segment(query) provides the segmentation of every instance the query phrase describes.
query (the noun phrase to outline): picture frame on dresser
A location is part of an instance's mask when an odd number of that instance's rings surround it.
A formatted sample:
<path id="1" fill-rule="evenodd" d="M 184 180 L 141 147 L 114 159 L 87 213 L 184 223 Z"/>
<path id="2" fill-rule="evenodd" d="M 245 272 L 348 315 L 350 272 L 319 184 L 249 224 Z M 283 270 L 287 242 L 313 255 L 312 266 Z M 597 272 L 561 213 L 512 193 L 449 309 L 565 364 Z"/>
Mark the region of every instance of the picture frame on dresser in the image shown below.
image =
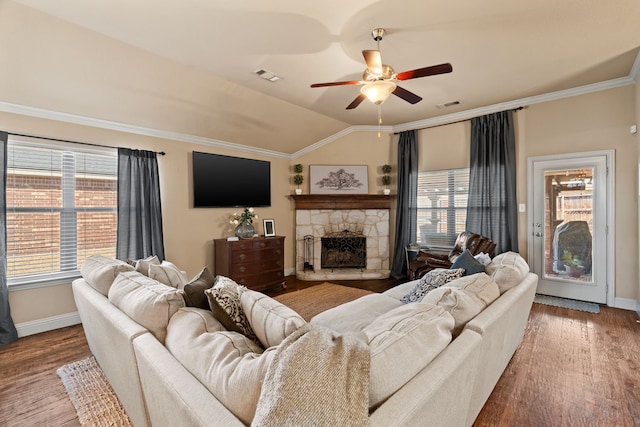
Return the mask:
<path id="1" fill-rule="evenodd" d="M 275 228 L 275 223 L 274 219 L 264 219 L 263 222 L 264 237 L 272 237 L 276 235 Z"/>

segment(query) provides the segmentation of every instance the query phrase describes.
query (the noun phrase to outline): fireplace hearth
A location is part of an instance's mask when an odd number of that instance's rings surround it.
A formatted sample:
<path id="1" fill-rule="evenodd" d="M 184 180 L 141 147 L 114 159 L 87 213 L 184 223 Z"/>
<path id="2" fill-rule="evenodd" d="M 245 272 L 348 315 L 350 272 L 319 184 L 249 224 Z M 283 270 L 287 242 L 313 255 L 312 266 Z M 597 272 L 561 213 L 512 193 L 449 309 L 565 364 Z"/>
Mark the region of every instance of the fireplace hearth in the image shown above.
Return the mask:
<path id="1" fill-rule="evenodd" d="M 366 237 L 360 233 L 352 232 L 348 230 L 329 234 L 321 238 L 321 268 L 328 268 L 333 270 L 335 268 L 356 268 L 365 269 L 367 265 Z"/>

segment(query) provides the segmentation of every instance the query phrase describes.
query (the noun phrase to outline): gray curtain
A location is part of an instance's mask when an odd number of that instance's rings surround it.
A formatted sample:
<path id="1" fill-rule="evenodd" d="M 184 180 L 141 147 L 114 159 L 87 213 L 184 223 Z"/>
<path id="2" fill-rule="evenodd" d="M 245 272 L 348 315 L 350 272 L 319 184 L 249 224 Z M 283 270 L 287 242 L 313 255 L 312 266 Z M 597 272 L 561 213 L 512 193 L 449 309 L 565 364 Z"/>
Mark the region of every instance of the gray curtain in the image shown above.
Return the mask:
<path id="1" fill-rule="evenodd" d="M 417 134 L 415 130 L 400 132 L 398 147 L 398 163 L 397 178 L 398 182 L 395 233 L 395 246 L 391 276 L 398 279 L 407 277 L 407 267 L 405 251 L 405 247 L 415 239 L 417 223 L 417 192 L 418 170 L 418 147 Z"/>
<path id="2" fill-rule="evenodd" d="M 12 342 L 17 339 L 17 332 L 10 313 L 8 286 L 7 285 L 7 250 L 6 227 L 6 187 L 7 165 L 7 146 L 8 134 L 5 132 L 0 132 L 0 163 L 2 166 L 1 183 L 3 190 L 0 199 L 0 264 L 0 345 L 4 345 Z"/>
<path id="3" fill-rule="evenodd" d="M 160 260 L 164 260 L 164 252 L 158 166 L 156 152 L 118 148 L 118 220 L 116 258 L 123 260 L 144 258 L 151 255 L 156 255 Z"/>
<path id="4" fill-rule="evenodd" d="M 490 238 L 497 243 L 495 254 L 510 251 L 518 251 L 516 181 L 516 166 L 515 137 L 512 111 L 506 111 L 471 119 L 470 178 L 466 225 L 467 230 Z"/>

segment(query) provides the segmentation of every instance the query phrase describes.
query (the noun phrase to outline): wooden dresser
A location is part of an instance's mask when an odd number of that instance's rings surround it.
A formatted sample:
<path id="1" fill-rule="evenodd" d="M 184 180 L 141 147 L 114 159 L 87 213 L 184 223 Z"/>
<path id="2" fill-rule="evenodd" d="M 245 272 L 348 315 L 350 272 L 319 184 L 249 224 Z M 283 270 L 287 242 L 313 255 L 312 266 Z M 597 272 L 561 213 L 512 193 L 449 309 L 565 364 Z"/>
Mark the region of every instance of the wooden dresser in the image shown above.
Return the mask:
<path id="1" fill-rule="evenodd" d="M 228 241 L 224 239 L 214 239 L 214 260 L 215 274 L 229 277 L 238 283 L 254 290 L 261 290 L 275 286 L 285 286 L 284 269 L 284 236 L 276 236 L 274 237 L 257 237 L 250 239 L 243 239 L 236 241 Z"/>

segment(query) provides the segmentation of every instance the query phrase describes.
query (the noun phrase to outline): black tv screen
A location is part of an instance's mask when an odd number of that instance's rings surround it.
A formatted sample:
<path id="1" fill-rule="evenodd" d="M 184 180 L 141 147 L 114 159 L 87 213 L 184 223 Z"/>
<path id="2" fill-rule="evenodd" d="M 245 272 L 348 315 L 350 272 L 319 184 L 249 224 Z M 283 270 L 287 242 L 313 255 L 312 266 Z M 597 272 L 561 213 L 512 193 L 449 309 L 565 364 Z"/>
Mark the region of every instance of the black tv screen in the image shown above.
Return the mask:
<path id="1" fill-rule="evenodd" d="M 194 207 L 263 207 L 271 205 L 270 167 L 271 162 L 193 151 L 193 185 Z"/>

